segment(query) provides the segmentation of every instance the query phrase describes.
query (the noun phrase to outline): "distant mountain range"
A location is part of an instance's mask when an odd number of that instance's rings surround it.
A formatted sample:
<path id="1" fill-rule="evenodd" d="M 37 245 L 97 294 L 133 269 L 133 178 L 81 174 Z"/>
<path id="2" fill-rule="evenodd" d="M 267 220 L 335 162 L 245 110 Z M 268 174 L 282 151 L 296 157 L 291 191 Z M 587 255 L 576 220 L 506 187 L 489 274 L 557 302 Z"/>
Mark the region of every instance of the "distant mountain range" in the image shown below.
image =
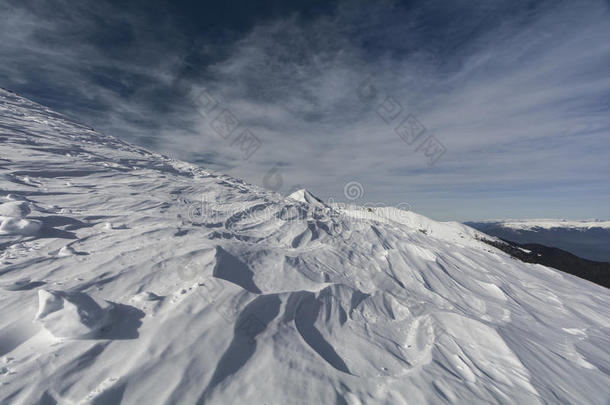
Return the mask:
<path id="1" fill-rule="evenodd" d="M 560 249 L 589 260 L 600 262 L 610 262 L 610 221 L 595 220 L 591 221 L 574 221 L 542 219 L 534 220 L 509 220 L 474 222 L 466 222 L 465 224 L 489 235 L 520 244 L 537 244 Z"/>

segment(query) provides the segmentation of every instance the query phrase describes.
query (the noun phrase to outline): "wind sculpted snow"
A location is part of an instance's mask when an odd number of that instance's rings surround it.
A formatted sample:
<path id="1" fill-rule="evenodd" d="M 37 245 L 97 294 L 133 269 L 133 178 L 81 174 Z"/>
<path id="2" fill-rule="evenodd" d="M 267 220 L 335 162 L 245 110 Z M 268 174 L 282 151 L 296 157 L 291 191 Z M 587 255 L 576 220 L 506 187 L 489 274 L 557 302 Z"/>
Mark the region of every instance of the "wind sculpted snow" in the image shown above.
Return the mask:
<path id="1" fill-rule="evenodd" d="M 102 134 L 11 93 L 0 91 L 0 369 L 0 402 L 15 404 L 233 404 L 417 404 L 464 403 L 541 404 L 546 403 L 605 404 L 610 398 L 610 295 L 607 289 L 539 265 L 524 264 L 477 240 L 478 232 L 459 223 L 439 223 L 414 213 L 390 208 L 369 209 L 325 203 L 304 190 L 286 198 L 232 178 L 161 156 Z"/>

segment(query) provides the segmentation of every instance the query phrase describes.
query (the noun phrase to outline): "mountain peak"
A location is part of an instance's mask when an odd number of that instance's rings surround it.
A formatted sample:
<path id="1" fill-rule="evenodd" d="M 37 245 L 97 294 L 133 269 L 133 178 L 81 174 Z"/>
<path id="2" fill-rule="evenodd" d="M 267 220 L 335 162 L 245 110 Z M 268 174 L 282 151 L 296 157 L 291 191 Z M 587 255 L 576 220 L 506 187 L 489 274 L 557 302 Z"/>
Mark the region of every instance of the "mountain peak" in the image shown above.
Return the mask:
<path id="1" fill-rule="evenodd" d="M 319 207 L 327 207 L 327 205 L 320 199 L 307 190 L 308 189 L 303 188 L 296 191 L 287 196 L 288 198 L 314 206 Z"/>

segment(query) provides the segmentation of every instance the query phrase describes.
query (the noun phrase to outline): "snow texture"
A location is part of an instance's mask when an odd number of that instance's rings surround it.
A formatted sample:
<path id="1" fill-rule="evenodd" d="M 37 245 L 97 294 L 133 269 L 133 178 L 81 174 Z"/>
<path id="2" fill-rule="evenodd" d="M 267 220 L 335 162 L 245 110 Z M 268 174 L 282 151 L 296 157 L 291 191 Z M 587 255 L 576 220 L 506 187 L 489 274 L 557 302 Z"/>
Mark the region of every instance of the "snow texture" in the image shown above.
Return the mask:
<path id="1" fill-rule="evenodd" d="M 525 264 L 479 241 L 480 233 L 462 224 L 436 222 L 415 213 L 391 208 L 365 208 L 324 203 L 303 189 L 287 198 L 234 179 L 150 152 L 102 134 L 14 94 L 0 91 L 0 308 L 0 403 L 12 404 L 374 404 L 607 404 L 610 397 L 610 293 L 605 288 L 540 265 Z"/>

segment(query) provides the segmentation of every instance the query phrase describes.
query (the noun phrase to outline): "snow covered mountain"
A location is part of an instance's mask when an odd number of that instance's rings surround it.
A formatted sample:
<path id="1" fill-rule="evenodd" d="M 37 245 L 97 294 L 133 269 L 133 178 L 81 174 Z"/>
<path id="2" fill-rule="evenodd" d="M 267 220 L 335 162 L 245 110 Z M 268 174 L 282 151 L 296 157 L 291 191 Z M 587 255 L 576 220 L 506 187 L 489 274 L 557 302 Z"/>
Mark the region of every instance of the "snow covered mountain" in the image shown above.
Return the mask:
<path id="1" fill-rule="evenodd" d="M 238 404 L 417 404 L 466 403 L 541 404 L 545 403 L 606 404 L 610 398 L 610 292 L 605 288 L 543 266 L 522 263 L 478 240 L 480 233 L 459 223 L 440 223 L 416 214 L 391 208 L 370 210 L 352 206 L 328 205 L 304 190 L 287 197 L 150 152 L 96 132 L 14 94 L 0 90 L 0 396 L 1 404 Z"/>
<path id="2" fill-rule="evenodd" d="M 562 249 L 582 258 L 600 262 L 610 262 L 610 221 L 575 221 L 544 219 L 536 220 L 509 220 L 474 222 L 467 222 L 466 224 L 490 235 L 522 244 L 534 243 Z"/>
<path id="3" fill-rule="evenodd" d="M 570 229 L 577 229 L 582 230 L 594 228 L 610 229 L 610 221 L 598 220 L 571 221 L 569 220 L 544 219 L 533 219 L 529 220 L 513 220 L 491 221 L 487 221 L 486 223 L 502 224 L 504 227 L 516 230 L 549 229 L 561 228 Z"/>

